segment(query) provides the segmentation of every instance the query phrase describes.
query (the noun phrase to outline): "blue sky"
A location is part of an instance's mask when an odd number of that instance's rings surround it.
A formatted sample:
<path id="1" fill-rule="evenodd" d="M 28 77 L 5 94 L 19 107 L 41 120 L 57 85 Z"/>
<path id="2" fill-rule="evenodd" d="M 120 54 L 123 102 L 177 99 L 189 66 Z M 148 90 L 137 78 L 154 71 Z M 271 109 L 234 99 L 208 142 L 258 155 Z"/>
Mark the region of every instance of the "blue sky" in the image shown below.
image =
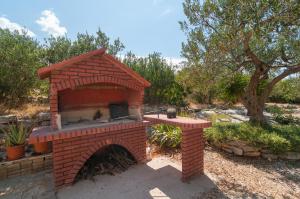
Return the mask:
<path id="1" fill-rule="evenodd" d="M 176 0 L 6 0 L 2 0 L 0 8 L 0 27 L 8 27 L 11 29 L 18 29 L 24 26 L 28 29 L 29 33 L 39 40 L 41 40 L 50 34 L 58 36 L 66 33 L 68 37 L 74 38 L 77 32 L 86 32 L 93 33 L 99 28 L 112 38 L 120 37 L 121 41 L 125 44 L 126 50 L 130 50 L 140 56 L 144 56 L 151 52 L 161 52 L 165 57 L 180 58 L 181 44 L 185 39 L 184 33 L 180 29 L 178 21 L 183 20 L 184 16 L 182 6 L 182 1 Z"/>

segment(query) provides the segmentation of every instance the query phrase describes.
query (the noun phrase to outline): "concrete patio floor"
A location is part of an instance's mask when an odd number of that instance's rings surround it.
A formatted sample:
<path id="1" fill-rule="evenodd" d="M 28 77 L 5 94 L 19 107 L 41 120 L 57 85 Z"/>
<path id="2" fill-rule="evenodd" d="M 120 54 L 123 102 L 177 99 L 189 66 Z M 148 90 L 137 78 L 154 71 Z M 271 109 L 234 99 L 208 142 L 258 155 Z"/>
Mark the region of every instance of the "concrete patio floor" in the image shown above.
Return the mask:
<path id="1" fill-rule="evenodd" d="M 184 183 L 180 181 L 181 173 L 181 165 L 167 157 L 161 156 L 155 158 L 146 164 L 134 165 L 125 172 L 114 176 L 104 175 L 95 176 L 93 181 L 91 180 L 82 180 L 70 187 L 63 188 L 56 193 L 53 190 L 52 176 L 50 172 L 46 172 L 0 181 L 0 197 L 5 198 L 38 198 L 44 199 L 48 198 L 69 199 L 141 199 L 145 198 L 166 199 L 180 199 L 199 198 L 200 195 L 216 187 L 216 185 L 206 175 L 198 176 L 193 179 L 188 183 Z"/>

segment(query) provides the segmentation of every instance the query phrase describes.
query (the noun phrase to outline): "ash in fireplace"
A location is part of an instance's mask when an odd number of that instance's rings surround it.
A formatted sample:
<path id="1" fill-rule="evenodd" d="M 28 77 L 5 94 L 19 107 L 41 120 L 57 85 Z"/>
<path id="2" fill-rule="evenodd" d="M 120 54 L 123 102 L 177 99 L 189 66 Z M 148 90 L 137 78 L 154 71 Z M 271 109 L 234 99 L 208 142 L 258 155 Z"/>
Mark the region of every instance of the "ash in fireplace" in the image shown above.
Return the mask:
<path id="1" fill-rule="evenodd" d="M 136 164 L 136 161 L 132 155 L 124 148 L 118 145 L 111 145 L 99 151 L 90 157 L 86 162 L 79 172 L 76 177 L 76 181 L 80 180 L 81 179 L 87 179 L 94 180 L 93 176 L 98 175 L 106 175 L 104 174 L 113 175 L 126 171 L 130 166 Z"/>

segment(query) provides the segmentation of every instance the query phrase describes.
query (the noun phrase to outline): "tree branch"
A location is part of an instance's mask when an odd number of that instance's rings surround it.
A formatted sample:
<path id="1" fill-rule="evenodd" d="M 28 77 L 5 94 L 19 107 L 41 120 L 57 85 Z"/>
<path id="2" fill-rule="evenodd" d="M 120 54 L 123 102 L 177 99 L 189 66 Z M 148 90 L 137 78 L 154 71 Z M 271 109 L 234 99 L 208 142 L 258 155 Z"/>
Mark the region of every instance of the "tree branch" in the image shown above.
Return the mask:
<path id="1" fill-rule="evenodd" d="M 265 89 L 265 91 L 262 97 L 265 98 L 267 98 L 275 85 L 277 83 L 281 80 L 290 75 L 295 73 L 300 72 L 300 62 L 299 64 L 292 68 L 289 68 L 285 70 L 279 75 L 274 78 L 270 83 L 268 83 Z"/>
<path id="2" fill-rule="evenodd" d="M 279 75 L 272 80 L 268 85 L 268 88 L 270 84 L 271 88 L 278 82 L 288 76 L 295 73 L 300 72 L 300 64 L 297 65 L 291 68 L 285 70 Z"/>
<path id="3" fill-rule="evenodd" d="M 250 48 L 250 47 L 249 43 L 252 36 L 252 32 L 248 32 L 245 37 L 243 41 L 243 45 L 245 54 L 252 60 L 254 64 L 258 67 L 266 66 L 267 64 L 260 60 L 253 52 Z"/>

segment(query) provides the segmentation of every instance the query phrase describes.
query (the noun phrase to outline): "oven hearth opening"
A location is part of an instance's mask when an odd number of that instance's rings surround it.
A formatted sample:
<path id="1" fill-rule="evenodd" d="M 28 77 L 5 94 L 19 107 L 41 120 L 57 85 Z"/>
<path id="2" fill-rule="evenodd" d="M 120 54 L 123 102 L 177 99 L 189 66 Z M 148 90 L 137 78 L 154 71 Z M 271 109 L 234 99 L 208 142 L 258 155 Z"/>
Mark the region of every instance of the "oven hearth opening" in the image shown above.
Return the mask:
<path id="1" fill-rule="evenodd" d="M 58 93 L 58 104 L 57 125 L 59 129 L 71 128 L 71 127 L 83 125 L 89 126 L 90 125 L 103 125 L 111 123 L 120 123 L 136 121 L 140 121 L 142 117 L 140 109 L 140 105 L 135 102 L 138 101 L 140 93 L 122 86 L 110 84 L 93 84 L 95 85 L 82 86 L 77 88 L 64 90 Z"/>
<path id="2" fill-rule="evenodd" d="M 93 180 L 95 175 L 115 175 L 122 172 L 126 171 L 129 167 L 137 163 L 133 155 L 125 148 L 119 145 L 114 144 L 104 147 L 99 150 L 88 159 L 83 166 L 79 171 L 76 176 L 75 181 L 76 182 L 82 179 L 88 179 Z"/>

